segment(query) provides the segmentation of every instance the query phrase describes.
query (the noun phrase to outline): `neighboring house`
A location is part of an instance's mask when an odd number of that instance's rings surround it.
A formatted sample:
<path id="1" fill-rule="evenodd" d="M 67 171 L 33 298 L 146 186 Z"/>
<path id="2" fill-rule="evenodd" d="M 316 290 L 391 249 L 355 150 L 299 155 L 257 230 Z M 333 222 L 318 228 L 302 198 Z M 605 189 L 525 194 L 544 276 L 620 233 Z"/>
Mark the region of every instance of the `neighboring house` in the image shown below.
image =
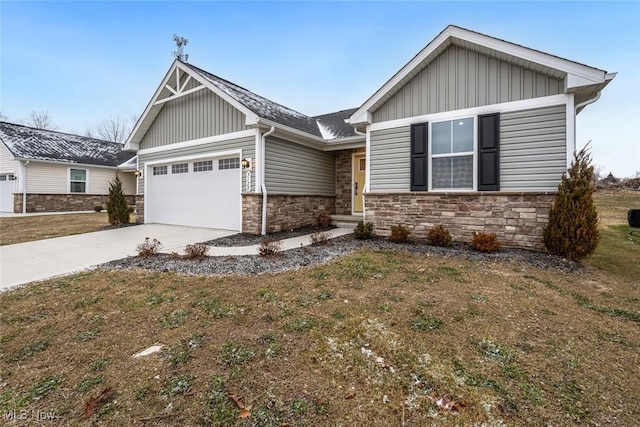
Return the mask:
<path id="1" fill-rule="evenodd" d="M 136 183 L 134 174 L 136 170 L 135 153 L 123 151 L 123 144 L 4 122 L 0 122 L 0 212 L 36 212 L 81 211 L 92 210 L 98 205 L 105 207 L 110 182 L 117 176 L 122 180 L 124 191 L 131 205 L 135 203 Z"/>
<path id="2" fill-rule="evenodd" d="M 355 215 L 374 224 L 379 234 L 386 235 L 393 224 L 404 224 L 418 237 L 424 237 L 432 226 L 443 223 L 458 240 L 470 240 L 474 231 L 495 232 L 505 245 L 540 248 L 542 232 L 557 186 L 575 151 L 575 115 L 600 97 L 600 91 L 616 76 L 605 71 L 450 25 L 359 108 L 313 117 L 291 110 L 187 63 L 174 62 L 135 127 L 125 147 L 138 152 L 138 211 L 141 221 L 223 228 L 251 233 L 270 232 L 312 224 L 320 213 Z"/>

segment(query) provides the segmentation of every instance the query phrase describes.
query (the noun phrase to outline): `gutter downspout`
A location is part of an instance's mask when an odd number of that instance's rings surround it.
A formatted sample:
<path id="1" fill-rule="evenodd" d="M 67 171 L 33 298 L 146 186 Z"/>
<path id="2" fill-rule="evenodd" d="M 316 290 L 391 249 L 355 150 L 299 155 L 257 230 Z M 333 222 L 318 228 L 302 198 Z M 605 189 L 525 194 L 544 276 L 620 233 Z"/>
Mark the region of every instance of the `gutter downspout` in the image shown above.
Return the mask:
<path id="1" fill-rule="evenodd" d="M 361 136 L 365 136 L 366 138 L 366 133 L 364 133 L 360 131 L 355 127 L 357 126 L 353 126 L 353 129 L 356 134 Z"/>
<path id="2" fill-rule="evenodd" d="M 275 126 L 271 126 L 270 130 L 262 135 L 261 140 L 260 154 L 261 168 L 260 172 L 261 176 L 262 205 L 262 219 L 261 223 L 262 225 L 261 234 L 266 236 L 267 209 L 267 198 L 268 194 L 265 182 L 265 169 L 266 161 L 265 157 L 266 151 L 266 137 L 272 134 L 275 130 Z"/>
<path id="3" fill-rule="evenodd" d="M 22 164 L 21 178 L 22 196 L 22 213 L 26 215 L 26 211 L 27 201 L 26 202 L 27 195 L 26 174 L 26 167 L 30 162 L 31 161 L 27 160 Z"/>
<path id="4" fill-rule="evenodd" d="M 577 113 L 579 108 L 583 107 L 592 103 L 596 102 L 601 96 L 602 90 L 598 91 L 595 97 L 582 102 L 578 104 L 574 107 L 575 109 L 576 115 Z"/>

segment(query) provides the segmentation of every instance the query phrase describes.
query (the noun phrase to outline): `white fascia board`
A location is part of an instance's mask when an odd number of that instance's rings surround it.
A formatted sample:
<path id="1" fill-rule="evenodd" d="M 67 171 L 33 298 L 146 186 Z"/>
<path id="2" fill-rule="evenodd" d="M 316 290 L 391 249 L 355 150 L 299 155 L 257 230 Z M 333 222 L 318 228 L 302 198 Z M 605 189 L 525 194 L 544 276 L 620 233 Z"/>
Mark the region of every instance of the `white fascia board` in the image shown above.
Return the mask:
<path id="1" fill-rule="evenodd" d="M 241 131 L 231 133 L 202 138 L 194 140 L 186 141 L 167 145 L 158 147 L 153 147 L 137 151 L 139 156 L 147 154 L 164 152 L 183 148 L 194 147 L 200 145 L 233 139 L 236 139 L 246 137 L 252 137 L 256 134 L 256 129 L 251 129 L 247 130 Z"/>
<path id="2" fill-rule="evenodd" d="M 524 110 L 544 107 L 556 105 L 564 105 L 573 99 L 571 94 L 561 94 L 550 96 L 503 103 L 450 111 L 411 117 L 375 123 L 368 126 L 366 130 L 371 131 L 394 128 L 413 124 L 434 121 L 441 121 L 459 118 L 467 115 L 469 116 L 492 113 Z"/>
<path id="3" fill-rule="evenodd" d="M 328 152 L 331 151 L 336 151 L 340 150 L 357 148 L 361 148 L 366 146 L 366 137 L 360 136 L 357 138 L 354 137 L 341 139 L 339 142 L 330 143 L 326 144 L 323 150 Z"/>
<path id="4" fill-rule="evenodd" d="M 271 126 L 275 127 L 276 131 L 275 133 L 279 134 L 297 143 L 321 150 L 323 150 L 326 140 L 317 136 L 268 120 L 260 118 L 258 123 L 261 125 Z"/>
<path id="5" fill-rule="evenodd" d="M 33 159 L 18 157 L 14 159 L 22 162 L 27 161 L 31 163 L 41 163 L 58 165 L 66 167 L 72 167 L 87 168 L 110 169 L 116 170 L 119 167 L 115 166 L 111 166 L 90 164 L 70 162 L 66 162 L 47 160 Z"/>
<path id="6" fill-rule="evenodd" d="M 138 120 L 124 146 L 124 150 L 137 150 L 139 147 L 139 139 L 135 138 L 142 124 L 145 120 L 151 109 L 154 105 L 162 91 L 168 83 L 169 79 L 174 75 L 178 62 L 177 58 L 170 67 L 165 76 L 147 105 L 143 113 Z M 138 140 L 138 142 L 134 142 L 134 140 Z"/>

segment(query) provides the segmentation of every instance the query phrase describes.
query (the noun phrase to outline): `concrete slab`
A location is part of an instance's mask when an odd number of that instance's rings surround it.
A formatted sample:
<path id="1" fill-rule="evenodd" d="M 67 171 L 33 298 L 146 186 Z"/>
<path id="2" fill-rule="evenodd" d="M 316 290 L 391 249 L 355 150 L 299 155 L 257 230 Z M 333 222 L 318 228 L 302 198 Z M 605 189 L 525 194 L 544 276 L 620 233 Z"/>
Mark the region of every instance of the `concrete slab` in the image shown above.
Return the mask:
<path id="1" fill-rule="evenodd" d="M 220 238 L 237 233 L 235 231 L 153 224 L 135 226 L 37 241 L 4 246 L 0 246 L 0 291 L 19 285 L 74 272 L 113 260 L 136 254 L 136 246 L 144 241 L 146 237 L 158 239 L 163 245 L 162 252 L 176 252 L 181 253 L 187 244 Z"/>

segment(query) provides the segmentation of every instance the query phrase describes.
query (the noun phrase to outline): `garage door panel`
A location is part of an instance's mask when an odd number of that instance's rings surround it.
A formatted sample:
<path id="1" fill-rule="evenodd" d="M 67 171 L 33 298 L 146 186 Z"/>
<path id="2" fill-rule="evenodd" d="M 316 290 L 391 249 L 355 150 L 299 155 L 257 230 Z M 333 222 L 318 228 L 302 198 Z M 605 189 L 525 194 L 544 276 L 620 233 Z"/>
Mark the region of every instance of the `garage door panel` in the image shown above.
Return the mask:
<path id="1" fill-rule="evenodd" d="M 189 172 L 185 173 L 150 176 L 148 181 L 147 196 L 149 222 L 227 229 L 240 231 L 241 225 L 241 172 L 239 168 L 233 169 L 217 170 L 218 162 L 214 161 L 214 170 L 194 172 L 192 163 L 189 164 Z M 170 165 L 167 170 L 172 171 Z"/>

